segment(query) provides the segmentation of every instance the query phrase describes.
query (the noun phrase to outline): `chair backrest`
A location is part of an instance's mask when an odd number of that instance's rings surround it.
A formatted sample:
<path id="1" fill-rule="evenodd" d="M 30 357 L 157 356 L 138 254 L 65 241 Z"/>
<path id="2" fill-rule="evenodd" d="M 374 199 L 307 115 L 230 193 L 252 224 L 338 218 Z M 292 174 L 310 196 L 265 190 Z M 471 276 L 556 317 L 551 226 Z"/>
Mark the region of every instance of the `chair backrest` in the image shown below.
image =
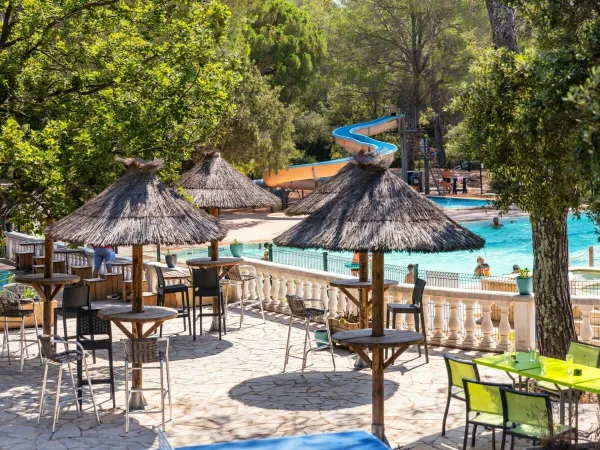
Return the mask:
<path id="1" fill-rule="evenodd" d="M 548 394 L 544 393 L 530 393 L 518 391 L 511 388 L 500 388 L 500 391 L 504 414 L 504 423 L 512 422 L 527 425 L 538 427 L 543 431 L 548 431 L 548 437 L 552 436 L 553 431 L 552 412 L 550 398 Z"/>
<path id="2" fill-rule="evenodd" d="M 424 280 L 418 278 L 415 282 L 412 295 L 412 303 L 416 305 L 421 305 L 424 291 L 426 283 Z"/>
<path id="3" fill-rule="evenodd" d="M 502 401 L 501 399 L 500 388 L 512 388 L 511 384 L 503 384 L 484 382 L 468 379 L 464 379 L 463 382 L 467 407 L 467 412 L 487 413 L 501 415 L 503 414 Z"/>
<path id="4" fill-rule="evenodd" d="M 459 359 L 447 354 L 443 354 L 447 370 L 449 386 L 464 388 L 463 381 L 465 379 L 480 381 L 480 377 L 478 371 L 477 366 L 474 362 Z"/>
<path id="5" fill-rule="evenodd" d="M 218 272 L 216 268 L 212 269 L 192 269 L 193 294 L 199 296 L 218 296 L 220 291 L 220 286 Z"/>
<path id="6" fill-rule="evenodd" d="M 160 362 L 163 358 L 164 352 L 161 351 L 159 347 L 159 342 L 158 338 L 138 338 L 134 339 L 126 340 L 123 341 L 125 348 L 125 357 L 128 362 L 133 363 L 141 363 L 139 364 Z"/>
<path id="7" fill-rule="evenodd" d="M 241 275 L 240 271 L 238 266 L 233 266 L 229 271 L 227 274 L 227 278 L 232 281 L 243 281 Z"/>
<path id="8" fill-rule="evenodd" d="M 43 358 L 55 362 L 60 363 L 60 356 L 64 354 L 67 349 L 64 345 L 57 345 L 56 342 L 64 342 L 63 338 L 57 335 L 39 335 L 38 340 L 40 344 L 41 353 Z M 72 349 L 78 352 L 79 352 L 79 349 Z"/>
<path id="9" fill-rule="evenodd" d="M 65 286 L 63 291 L 62 306 L 63 311 L 71 310 L 76 312 L 81 306 L 86 306 L 91 307 L 90 303 L 89 292 L 90 288 L 88 284 L 85 286 Z"/>
<path id="10" fill-rule="evenodd" d="M 291 314 L 296 317 L 306 318 L 306 306 L 305 302 L 303 298 L 296 295 L 286 295 L 287 300 L 290 308 Z"/>
<path id="11" fill-rule="evenodd" d="M 574 363 L 591 367 L 600 367 L 600 347 L 591 344 L 587 344 L 574 341 L 570 343 L 568 353 L 573 355 Z"/>
<path id="12" fill-rule="evenodd" d="M 18 299 L 11 298 L 4 295 L 0 295 L 0 316 L 10 318 L 15 318 L 22 317 L 24 312 L 21 303 Z"/>
<path id="13" fill-rule="evenodd" d="M 78 340 L 81 337 L 103 335 L 107 335 L 112 339 L 112 333 L 111 322 L 107 320 L 101 319 L 98 316 L 98 310 L 91 310 L 77 309 L 76 332 L 76 336 Z"/>
<path id="14" fill-rule="evenodd" d="M 157 286 L 160 287 L 164 287 L 166 284 L 164 277 L 163 270 L 163 268 L 158 266 L 154 266 L 156 271 L 157 277 Z"/>

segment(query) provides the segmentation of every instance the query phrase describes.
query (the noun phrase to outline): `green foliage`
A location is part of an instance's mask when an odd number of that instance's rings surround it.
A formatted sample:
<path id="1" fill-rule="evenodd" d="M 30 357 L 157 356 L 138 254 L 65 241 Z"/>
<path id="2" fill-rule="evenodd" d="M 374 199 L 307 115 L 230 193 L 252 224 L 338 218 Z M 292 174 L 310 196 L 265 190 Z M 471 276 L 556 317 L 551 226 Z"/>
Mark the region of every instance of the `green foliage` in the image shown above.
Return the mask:
<path id="1" fill-rule="evenodd" d="M 529 269 L 527 268 L 523 268 L 525 269 L 520 269 L 518 272 L 518 277 L 521 278 L 531 278 L 531 273 Z"/>
<path id="2" fill-rule="evenodd" d="M 35 2 L 20 0 L 3 3 L 3 31 L 0 37 L 0 160 L 10 162 L 18 178 L 10 196 L 20 204 L 15 218 L 17 223 L 41 223 L 46 216 L 61 218 L 112 182 L 122 171 L 113 158 L 115 154 L 148 158 L 163 157 L 166 163 L 163 174 L 168 180 L 174 176 L 195 143 L 204 141 L 223 116 L 231 112 L 231 94 L 237 81 L 231 58 L 219 51 L 226 34 L 229 10 L 217 1 L 199 2 L 191 0 L 145 0 L 88 2 L 84 0 Z"/>
<path id="3" fill-rule="evenodd" d="M 296 147 L 306 155 L 314 158 L 318 161 L 324 161 L 330 159 L 334 142 L 331 133 L 331 126 L 327 117 L 313 111 L 305 110 L 296 117 L 294 121 L 294 139 Z"/>

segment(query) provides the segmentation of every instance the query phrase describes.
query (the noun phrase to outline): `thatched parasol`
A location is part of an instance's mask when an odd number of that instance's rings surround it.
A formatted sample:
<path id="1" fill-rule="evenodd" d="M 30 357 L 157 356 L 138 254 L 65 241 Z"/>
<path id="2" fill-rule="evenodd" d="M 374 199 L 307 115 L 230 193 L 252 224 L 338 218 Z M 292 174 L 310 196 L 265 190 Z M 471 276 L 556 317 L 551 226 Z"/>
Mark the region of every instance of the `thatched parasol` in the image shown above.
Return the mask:
<path id="1" fill-rule="evenodd" d="M 196 205 L 202 208 L 208 208 L 213 216 L 217 217 L 220 209 L 267 207 L 277 207 L 281 201 L 275 196 L 255 184 L 246 176 L 240 173 L 222 158 L 219 152 L 214 153 L 207 153 L 203 162 L 197 165 L 182 175 L 179 184 L 193 199 Z M 218 240 L 211 242 L 211 259 L 218 260 Z"/>
<path id="2" fill-rule="evenodd" d="M 199 244 L 216 239 L 221 239 L 226 235 L 226 231 L 216 218 L 210 216 L 186 200 L 173 189 L 160 181 L 155 172 L 162 166 L 162 160 L 148 161 L 137 158 L 121 159 L 121 163 L 128 169 L 126 174 L 93 199 L 68 216 L 46 228 L 45 233 L 47 237 L 71 242 L 84 242 L 98 246 L 114 245 L 123 246 L 132 246 L 133 266 L 133 291 L 132 310 L 139 313 L 142 309 L 142 273 L 143 269 L 142 246 L 150 244 L 179 245 L 190 245 Z"/>
<path id="3" fill-rule="evenodd" d="M 372 307 L 373 315 L 372 336 L 376 338 L 384 336 L 384 288 L 383 283 L 384 253 L 396 251 L 421 252 L 444 252 L 458 250 L 474 250 L 483 247 L 485 241 L 446 216 L 442 208 L 416 192 L 388 169 L 388 163 L 359 154 L 356 163 L 361 170 L 353 172 L 345 187 L 337 192 L 334 198 L 320 207 L 301 222 L 274 239 L 277 245 L 300 248 L 319 248 L 328 250 L 373 252 L 372 271 Z M 385 439 L 383 419 L 384 404 L 383 389 L 383 373 L 384 367 L 383 348 L 376 346 L 373 350 L 372 370 L 373 384 L 373 416 L 372 431 L 380 438 Z"/>

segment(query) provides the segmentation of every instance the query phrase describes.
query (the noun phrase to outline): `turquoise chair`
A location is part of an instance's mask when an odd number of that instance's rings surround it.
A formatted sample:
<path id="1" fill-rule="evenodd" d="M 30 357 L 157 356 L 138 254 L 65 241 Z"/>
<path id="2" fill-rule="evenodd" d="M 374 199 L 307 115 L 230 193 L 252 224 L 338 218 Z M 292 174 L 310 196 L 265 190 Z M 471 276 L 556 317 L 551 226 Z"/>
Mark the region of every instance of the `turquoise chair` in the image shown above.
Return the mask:
<path id="1" fill-rule="evenodd" d="M 11 272 L 7 271 L 0 271 L 0 287 L 7 285 L 11 277 Z"/>

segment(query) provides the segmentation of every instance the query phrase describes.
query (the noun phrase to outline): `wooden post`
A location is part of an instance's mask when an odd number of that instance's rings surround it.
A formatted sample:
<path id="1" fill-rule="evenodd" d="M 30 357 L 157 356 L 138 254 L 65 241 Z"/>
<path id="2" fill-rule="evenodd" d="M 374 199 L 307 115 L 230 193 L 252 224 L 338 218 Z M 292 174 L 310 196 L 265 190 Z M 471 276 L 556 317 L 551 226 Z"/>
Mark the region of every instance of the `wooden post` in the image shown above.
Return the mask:
<path id="1" fill-rule="evenodd" d="M 216 262 L 219 258 L 219 242 L 217 241 L 211 241 L 210 246 L 211 244 L 211 260 Z M 219 216 L 219 209 L 217 208 L 209 208 L 209 214 L 213 216 L 218 218 Z"/>
<path id="2" fill-rule="evenodd" d="M 136 313 L 143 312 L 143 300 L 142 296 L 143 290 L 143 275 L 144 271 L 143 266 L 143 247 L 140 245 L 134 245 L 132 248 L 132 277 L 133 281 L 132 292 L 132 312 Z"/>
<path id="3" fill-rule="evenodd" d="M 52 303 L 49 299 L 51 295 L 52 286 L 48 285 L 43 287 L 45 296 L 43 307 L 43 330 L 44 334 L 48 335 L 52 333 L 51 325 L 53 318 Z M 44 278 L 52 278 L 53 272 L 54 240 L 45 235 L 44 246 L 44 265 L 45 263 L 44 272 Z M 51 225 L 53 221 L 50 217 L 46 219 L 46 226 Z"/>
<path id="4" fill-rule="evenodd" d="M 359 289 L 360 312 L 359 316 L 360 326 L 361 329 L 367 329 L 368 327 L 369 316 L 368 309 L 368 289 Z M 364 282 L 368 281 L 369 261 L 368 256 L 368 252 L 359 252 L 359 281 Z"/>
<path id="5" fill-rule="evenodd" d="M 372 349 L 372 434 L 381 440 L 385 442 L 384 416 L 384 363 L 383 349 L 377 347 Z M 372 336 L 384 336 L 384 264 L 384 254 L 379 252 L 373 252 L 372 257 L 372 314 L 373 318 L 372 331 Z"/>
<path id="6" fill-rule="evenodd" d="M 384 254 L 379 252 L 373 252 L 372 257 L 372 336 L 384 336 L 384 276 Z"/>

